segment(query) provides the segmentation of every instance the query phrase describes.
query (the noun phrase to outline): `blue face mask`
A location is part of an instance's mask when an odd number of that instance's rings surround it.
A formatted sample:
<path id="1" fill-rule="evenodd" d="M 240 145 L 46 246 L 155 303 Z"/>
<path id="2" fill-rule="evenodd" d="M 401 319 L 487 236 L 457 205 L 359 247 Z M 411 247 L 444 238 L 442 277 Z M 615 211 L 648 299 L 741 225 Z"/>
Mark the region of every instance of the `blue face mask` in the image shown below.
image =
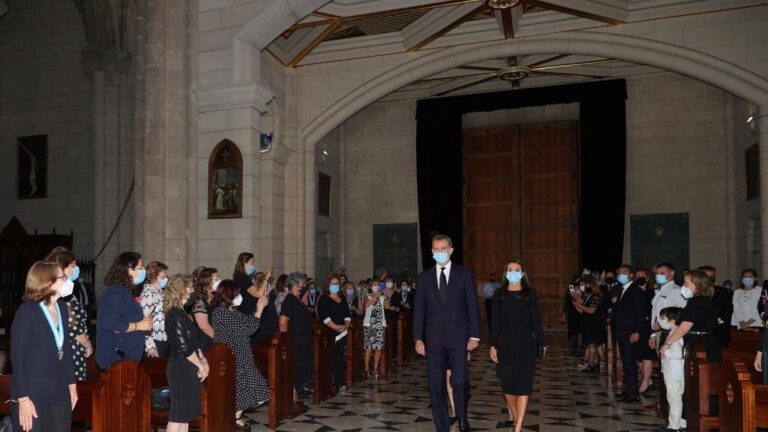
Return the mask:
<path id="1" fill-rule="evenodd" d="M 752 287 L 754 284 L 754 279 L 749 277 L 746 277 L 742 278 L 742 284 L 746 287 Z"/>
<path id="2" fill-rule="evenodd" d="M 620 274 L 617 276 L 617 280 L 620 284 L 625 285 L 629 282 L 629 276 L 625 274 Z"/>
<path id="3" fill-rule="evenodd" d="M 657 284 L 662 285 L 666 284 L 668 281 L 665 275 L 660 274 L 656 274 L 658 275 L 655 275 L 655 280 Z"/>
<path id="4" fill-rule="evenodd" d="M 433 259 L 439 264 L 443 264 L 448 262 L 449 260 L 449 256 L 447 252 L 436 252 L 434 253 L 433 254 Z"/>
<path id="5" fill-rule="evenodd" d="M 335 294 L 337 294 L 340 290 L 340 285 L 338 284 L 330 284 L 329 289 L 330 293 Z"/>
<path id="6" fill-rule="evenodd" d="M 351 297 L 355 295 L 355 290 L 353 289 L 347 289 L 346 292 L 347 296 L 349 296 Z"/>
<path id="7" fill-rule="evenodd" d="M 138 285 L 144 282 L 144 281 L 146 277 L 146 271 L 145 269 L 141 269 L 136 277 L 134 277 L 133 281 L 134 285 Z"/>
<path id="8" fill-rule="evenodd" d="M 158 285 L 160 289 L 164 289 L 167 286 L 169 278 L 168 277 L 164 277 L 162 280 L 161 278 Z"/>
<path id="9" fill-rule="evenodd" d="M 69 280 L 73 282 L 77 281 L 80 275 L 80 270 L 78 266 L 75 266 L 72 273 L 69 277 Z"/>
<path id="10" fill-rule="evenodd" d="M 522 272 L 518 271 L 507 271 L 505 276 L 508 281 L 513 284 L 517 284 L 521 281 L 523 276 Z"/>
<path id="11" fill-rule="evenodd" d="M 250 276 L 254 275 L 256 273 L 256 269 L 255 266 L 248 266 L 246 269 L 247 274 Z"/>

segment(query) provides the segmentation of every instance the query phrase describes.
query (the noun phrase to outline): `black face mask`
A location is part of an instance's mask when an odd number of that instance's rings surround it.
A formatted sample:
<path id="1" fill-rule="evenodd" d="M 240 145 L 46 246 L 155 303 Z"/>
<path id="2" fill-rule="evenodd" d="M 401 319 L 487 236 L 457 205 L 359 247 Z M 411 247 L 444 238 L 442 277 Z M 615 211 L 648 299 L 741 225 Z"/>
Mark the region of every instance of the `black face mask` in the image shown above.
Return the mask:
<path id="1" fill-rule="evenodd" d="M 639 277 L 635 279 L 635 283 L 639 286 L 643 286 L 646 285 L 647 281 L 647 279 L 642 277 Z"/>
<path id="2" fill-rule="evenodd" d="M 609 277 L 605 279 L 607 285 L 612 285 L 617 281 L 614 278 L 610 277 Z"/>
<path id="3" fill-rule="evenodd" d="M 711 277 L 709 278 L 710 282 L 712 282 L 714 284 L 716 283 L 716 279 L 715 277 Z"/>

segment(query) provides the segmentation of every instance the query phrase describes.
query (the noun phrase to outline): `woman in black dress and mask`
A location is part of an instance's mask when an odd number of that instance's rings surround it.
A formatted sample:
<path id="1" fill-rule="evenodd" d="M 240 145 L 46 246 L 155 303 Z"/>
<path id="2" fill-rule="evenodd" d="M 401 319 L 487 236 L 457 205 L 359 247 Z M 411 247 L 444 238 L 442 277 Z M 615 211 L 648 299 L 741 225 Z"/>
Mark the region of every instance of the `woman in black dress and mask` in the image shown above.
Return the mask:
<path id="1" fill-rule="evenodd" d="M 507 263 L 504 270 L 506 279 L 502 287 L 497 290 L 493 298 L 493 314 L 495 318 L 492 323 L 490 357 L 497 364 L 503 392 L 511 415 L 507 422 L 507 427 L 515 427 L 515 432 L 521 432 L 529 397 L 532 391 L 534 370 L 539 346 L 546 350 L 546 341 L 543 331 L 538 308 L 538 299 L 536 293 L 529 285 L 521 262 L 513 260 Z"/>

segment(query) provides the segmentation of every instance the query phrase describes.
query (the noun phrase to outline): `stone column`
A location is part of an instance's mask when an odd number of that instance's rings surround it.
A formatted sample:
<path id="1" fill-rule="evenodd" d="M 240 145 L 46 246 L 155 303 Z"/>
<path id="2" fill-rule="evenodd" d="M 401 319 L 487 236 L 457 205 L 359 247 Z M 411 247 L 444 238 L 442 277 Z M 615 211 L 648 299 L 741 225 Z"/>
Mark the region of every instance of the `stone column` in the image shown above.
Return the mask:
<path id="1" fill-rule="evenodd" d="M 181 0 L 151 0 L 146 2 L 145 17 L 146 23 L 143 44 L 143 63 L 136 73 L 143 76 L 143 81 L 137 90 L 143 103 L 137 110 L 137 148 L 136 165 L 136 249 L 145 256 L 145 261 L 158 260 L 168 265 L 172 272 L 188 270 L 187 204 L 188 194 L 186 178 L 189 176 L 187 162 L 189 131 L 190 126 L 187 109 L 190 96 L 190 56 L 194 56 L 194 52 L 190 53 L 190 32 L 195 33 L 195 24 L 190 24 L 197 10 L 197 2 Z"/>
<path id="2" fill-rule="evenodd" d="M 761 231 L 762 243 L 761 247 L 762 271 L 764 275 L 768 273 L 768 199 L 765 197 L 768 192 L 768 104 L 759 105 L 757 114 L 758 116 L 759 150 L 760 168 L 760 189 L 761 211 Z"/>

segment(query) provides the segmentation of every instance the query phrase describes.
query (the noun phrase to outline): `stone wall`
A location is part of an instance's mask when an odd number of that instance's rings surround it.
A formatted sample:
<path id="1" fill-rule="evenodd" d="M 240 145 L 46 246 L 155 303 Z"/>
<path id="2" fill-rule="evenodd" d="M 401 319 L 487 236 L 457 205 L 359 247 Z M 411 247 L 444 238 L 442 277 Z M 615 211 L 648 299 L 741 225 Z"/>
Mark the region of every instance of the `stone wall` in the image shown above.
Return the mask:
<path id="1" fill-rule="evenodd" d="M 690 212 L 691 265 L 711 264 L 721 269 L 721 277 L 738 277 L 732 273 L 751 262 L 747 258 L 747 218 L 759 218 L 759 202 L 743 203 L 743 149 L 754 140 L 743 136 L 736 138 L 736 150 L 726 147 L 732 133 L 726 126 L 726 101 L 730 96 L 718 89 L 676 74 L 666 73 L 628 78 L 627 125 L 627 214 Z M 372 270 L 372 225 L 378 223 L 418 222 L 415 156 L 415 101 L 378 102 L 353 116 L 341 126 L 346 158 L 346 220 L 342 227 L 346 237 L 343 248 L 349 273 L 355 277 L 369 275 Z M 506 110 L 483 114 L 477 113 L 464 116 L 464 128 L 568 119 L 574 118 L 574 104 L 562 106 L 538 107 L 531 110 Z M 729 218 L 728 176 L 737 178 L 737 193 L 742 201 L 733 205 L 738 218 Z M 628 215 L 625 239 L 625 260 L 629 261 L 629 219 Z M 735 151 L 738 156 L 732 168 L 726 166 L 726 156 Z M 729 244 L 729 229 L 738 232 L 738 239 L 733 245 Z M 744 110 L 744 106 L 734 106 L 734 110 Z"/>
<path id="2" fill-rule="evenodd" d="M 74 230 L 74 248 L 81 257 L 95 253 L 92 239 L 93 225 L 92 179 L 91 132 L 90 128 L 91 90 L 80 60 L 80 52 L 85 46 L 85 37 L 81 18 L 73 1 L 25 0 L 12 3 L 11 11 L 0 20 L 0 185 L 0 228 L 15 214 L 30 233 L 36 229 L 41 233 L 50 233 L 54 226 L 59 234 L 67 234 Z M 47 198 L 17 200 L 17 136 L 48 134 Z"/>

